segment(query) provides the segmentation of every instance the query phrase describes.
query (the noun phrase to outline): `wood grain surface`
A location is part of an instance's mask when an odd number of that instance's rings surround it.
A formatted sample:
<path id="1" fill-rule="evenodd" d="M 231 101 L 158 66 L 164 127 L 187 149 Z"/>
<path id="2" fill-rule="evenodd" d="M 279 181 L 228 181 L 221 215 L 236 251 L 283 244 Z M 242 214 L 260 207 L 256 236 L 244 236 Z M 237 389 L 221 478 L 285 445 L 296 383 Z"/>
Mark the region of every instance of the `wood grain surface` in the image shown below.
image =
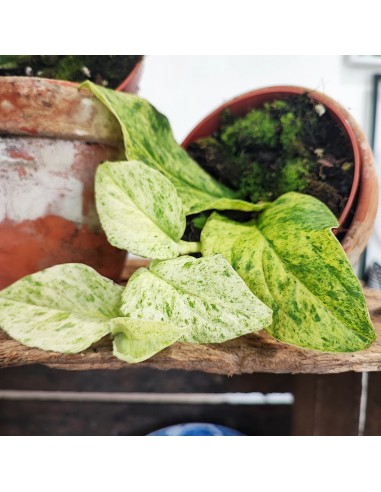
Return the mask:
<path id="1" fill-rule="evenodd" d="M 149 367 L 163 370 L 174 369 L 203 371 L 209 373 L 231 375 L 249 373 L 278 373 L 323 374 L 353 371 L 381 371 L 381 292 L 364 288 L 369 310 L 377 333 L 377 339 L 369 349 L 355 353 L 333 354 L 301 349 L 278 342 L 263 332 L 246 336 L 221 344 L 199 345 L 177 343 L 148 360 L 138 365 L 142 367 Z M 65 355 L 26 347 L 8 337 L 4 332 L 0 331 L 0 367 L 8 367 L 32 364 L 43 364 L 53 368 L 72 370 L 115 369 L 125 368 L 127 364 L 113 357 L 111 340 L 107 337 L 91 348 L 79 354 Z M 128 261 L 123 277 L 128 277 L 136 268 L 145 264 L 142 260 Z"/>

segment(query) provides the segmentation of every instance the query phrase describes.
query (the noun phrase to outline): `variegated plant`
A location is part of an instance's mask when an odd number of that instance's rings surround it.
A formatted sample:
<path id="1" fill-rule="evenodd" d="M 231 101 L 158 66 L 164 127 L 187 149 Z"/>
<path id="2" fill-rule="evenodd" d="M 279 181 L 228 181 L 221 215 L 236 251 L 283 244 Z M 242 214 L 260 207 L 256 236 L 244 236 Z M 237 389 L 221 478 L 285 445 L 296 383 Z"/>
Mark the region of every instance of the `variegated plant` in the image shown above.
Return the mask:
<path id="1" fill-rule="evenodd" d="M 125 289 L 102 277 L 88 266 L 77 264 L 58 265 L 20 280 L 0 293 L 0 326 L 11 336 L 25 345 L 65 353 L 78 353 L 108 334 L 113 335 L 114 355 L 128 362 L 140 362 L 179 340 L 194 343 L 217 343 L 259 330 L 272 323 L 272 311 L 251 292 L 241 278 L 220 254 L 197 259 L 186 254 L 200 250 L 200 243 L 190 243 L 181 240 L 185 229 L 185 217 L 181 200 L 171 182 L 160 173 L 141 162 L 125 162 L 105 163 L 98 167 L 96 178 L 96 191 L 97 207 L 102 224 L 111 244 L 142 256 L 156 258 L 148 269 L 140 269 L 132 276 Z"/>
<path id="2" fill-rule="evenodd" d="M 350 265 L 343 249 L 330 229 L 338 226 L 336 218 L 324 204 L 311 196 L 291 192 L 280 197 L 261 214 L 257 221 L 244 224 L 234 222 L 216 213 L 212 214 L 202 231 L 202 251 L 205 256 L 219 252 L 228 260 L 253 292 L 257 296 L 273 310 L 273 323 L 266 330 L 277 339 L 284 342 L 312 349 L 332 352 L 355 351 L 368 347 L 375 337 L 361 286 Z M 224 243 L 221 239 L 222 235 L 228 239 Z"/>
<path id="3" fill-rule="evenodd" d="M 66 353 L 75 353 L 83 350 L 106 335 L 113 336 L 114 356 L 131 363 L 142 361 L 177 341 L 192 343 L 218 343 L 263 329 L 279 340 L 306 348 L 327 351 L 356 351 L 368 347 L 375 337 L 361 288 L 341 246 L 330 230 L 337 225 L 336 219 L 325 205 L 310 196 L 294 193 L 284 195 L 271 204 L 252 204 L 238 200 L 233 192 L 215 181 L 197 165 L 174 140 L 168 121 L 147 102 L 135 96 L 118 93 L 90 84 L 86 84 L 117 118 L 123 131 L 127 162 L 105 162 L 97 170 L 95 190 L 99 216 L 110 243 L 117 247 L 154 260 L 148 268 L 139 269 L 130 279 L 125 289 L 102 277 L 88 266 L 75 264 L 59 265 L 20 280 L 0 293 L 0 326 L 11 336 L 25 345 Z M 219 210 L 237 210 L 260 213 L 255 220 L 239 224 L 214 211 L 207 221 L 200 217 L 203 228 L 200 244 L 184 241 L 185 216 L 212 209 Z M 203 256 L 197 259 L 189 255 L 201 251 Z"/>
<path id="4" fill-rule="evenodd" d="M 89 88 L 93 93 L 114 115 L 120 124 L 124 140 L 125 152 L 128 161 L 136 160 L 142 162 L 161 173 L 170 180 L 175 187 L 183 203 L 184 211 L 186 215 L 194 214 L 206 210 L 228 210 L 257 211 L 263 209 L 264 204 L 254 204 L 237 199 L 236 193 L 216 181 L 199 166 L 175 140 L 167 118 L 156 110 L 150 103 L 143 99 L 134 95 L 107 90 L 90 82 L 86 82 L 82 85 Z"/>

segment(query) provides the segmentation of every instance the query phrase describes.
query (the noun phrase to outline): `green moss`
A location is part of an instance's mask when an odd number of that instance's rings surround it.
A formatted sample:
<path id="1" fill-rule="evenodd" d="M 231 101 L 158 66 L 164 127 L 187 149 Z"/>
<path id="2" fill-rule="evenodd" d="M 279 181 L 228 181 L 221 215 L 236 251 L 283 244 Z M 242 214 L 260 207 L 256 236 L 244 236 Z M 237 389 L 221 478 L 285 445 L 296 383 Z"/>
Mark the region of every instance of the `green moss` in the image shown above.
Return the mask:
<path id="1" fill-rule="evenodd" d="M 230 125 L 225 127 L 221 134 L 221 140 L 231 152 L 236 152 L 243 148 L 249 149 L 260 146 L 265 146 L 271 148 L 275 148 L 277 144 L 277 132 L 278 126 L 277 121 L 273 119 L 269 113 L 261 110 L 251 110 L 245 117 L 237 119 Z"/>
<path id="2" fill-rule="evenodd" d="M 291 191 L 303 192 L 307 187 L 310 181 L 310 164 L 308 160 L 309 159 L 297 157 L 295 158 L 291 158 L 286 161 L 282 167 L 276 183 L 278 196 Z"/>
<path id="3" fill-rule="evenodd" d="M 312 166 L 309 151 L 302 142 L 303 126 L 303 120 L 298 105 L 288 99 L 269 102 L 264 104 L 263 108 L 251 110 L 246 116 L 238 118 L 225 110 L 222 120 L 222 124 L 219 139 L 213 136 L 213 144 L 210 139 L 204 139 L 204 149 L 219 146 L 219 155 L 225 150 L 224 167 L 229 170 L 229 159 L 231 168 L 234 160 L 241 159 L 240 163 L 234 165 L 239 182 L 238 189 L 240 196 L 255 203 L 259 201 L 272 201 L 282 194 L 291 191 L 304 191 L 312 178 Z M 215 159 L 216 164 L 211 163 L 210 168 L 221 165 L 216 163 L 222 159 Z M 230 158 L 226 160 L 226 151 Z"/>
<path id="4" fill-rule="evenodd" d="M 241 180 L 241 184 L 239 190 L 241 195 L 247 197 L 254 203 L 261 201 L 271 201 L 281 195 L 290 191 L 294 191 L 303 192 L 308 186 L 310 182 L 310 162 L 305 157 L 294 157 L 287 160 L 279 160 L 275 162 L 271 169 L 257 162 L 253 162 L 243 175 Z"/>
<path id="5" fill-rule="evenodd" d="M 86 67 L 91 75 L 91 70 L 87 67 L 86 62 L 82 57 L 74 56 L 67 56 L 59 61 L 56 66 L 55 71 L 55 76 L 57 79 L 64 80 L 82 79 L 87 78 L 83 71 L 83 68 Z"/>
<path id="6" fill-rule="evenodd" d="M 243 117 L 237 116 L 228 110 L 223 111 L 220 118 L 220 128 L 209 138 L 203 139 L 191 145 L 189 151 L 192 157 L 208 172 L 219 181 L 237 191 L 241 199 L 253 202 L 274 200 L 282 194 L 290 191 L 305 192 L 325 202 L 334 214 L 339 217 L 349 195 L 353 179 L 353 152 L 350 141 L 343 130 L 327 111 L 323 115 L 319 115 L 309 94 L 301 94 L 265 103 L 261 108 L 252 109 Z M 330 164 L 322 168 L 321 158 L 326 159 Z"/>
<path id="7" fill-rule="evenodd" d="M 242 175 L 239 190 L 240 196 L 248 198 L 251 202 L 256 203 L 262 201 L 271 201 L 275 199 L 276 189 L 274 177 L 276 173 L 269 172 L 266 167 L 257 162 L 253 162 Z"/>
<path id="8" fill-rule="evenodd" d="M 286 155 L 292 155 L 299 154 L 303 155 L 305 153 L 305 149 L 303 145 L 300 140 L 300 134 L 303 127 L 303 123 L 301 118 L 296 116 L 293 112 L 288 112 L 280 117 L 281 128 L 280 140 L 283 150 Z"/>
<path id="9" fill-rule="evenodd" d="M 288 106 L 287 101 L 283 100 L 284 99 L 281 99 L 266 103 L 265 103 L 264 107 L 266 111 L 273 111 L 271 110 L 279 111 L 288 110 Z"/>

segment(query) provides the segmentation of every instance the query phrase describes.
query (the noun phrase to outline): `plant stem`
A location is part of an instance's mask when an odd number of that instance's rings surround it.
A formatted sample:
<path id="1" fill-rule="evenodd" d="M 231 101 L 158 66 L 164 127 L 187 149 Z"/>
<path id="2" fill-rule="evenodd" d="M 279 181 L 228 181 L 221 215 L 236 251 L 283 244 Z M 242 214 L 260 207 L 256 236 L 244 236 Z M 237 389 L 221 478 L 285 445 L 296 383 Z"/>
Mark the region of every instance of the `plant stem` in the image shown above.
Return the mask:
<path id="1" fill-rule="evenodd" d="M 185 255 L 193 253 L 197 253 L 201 252 L 201 243 L 199 242 L 192 242 L 182 241 L 182 240 L 177 244 L 179 245 L 179 249 L 180 255 Z"/>

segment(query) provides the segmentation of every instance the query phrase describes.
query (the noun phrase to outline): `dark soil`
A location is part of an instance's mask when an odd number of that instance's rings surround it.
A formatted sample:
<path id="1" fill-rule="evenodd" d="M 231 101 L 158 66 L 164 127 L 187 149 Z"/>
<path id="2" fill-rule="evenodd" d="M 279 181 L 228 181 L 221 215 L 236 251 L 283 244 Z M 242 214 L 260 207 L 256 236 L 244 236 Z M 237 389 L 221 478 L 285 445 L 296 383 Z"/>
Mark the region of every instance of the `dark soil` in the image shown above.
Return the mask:
<path id="1" fill-rule="evenodd" d="M 338 218 L 341 214 L 350 194 L 354 171 L 354 158 L 351 142 L 341 126 L 322 105 L 318 105 L 310 99 L 308 94 L 293 96 L 266 104 L 263 108 L 251 110 L 245 117 L 237 117 L 226 111 L 222 114 L 220 127 L 214 135 L 191 144 L 188 149 L 189 154 L 208 172 L 221 182 L 239 192 L 241 198 L 252 202 L 271 201 L 287 191 L 296 191 L 309 194 L 323 201 Z"/>
<path id="2" fill-rule="evenodd" d="M 211 209 L 210 211 L 206 211 L 199 214 L 191 215 L 186 217 L 186 229 L 182 239 L 193 242 L 199 242 L 201 237 L 201 233 L 204 226 L 207 220 L 213 211 Z M 252 218 L 254 218 L 260 214 L 258 213 L 250 213 L 238 211 L 219 211 L 219 213 L 224 215 L 234 221 L 239 222 L 245 222 Z M 193 256 L 200 257 L 202 254 L 193 254 Z"/>
<path id="3" fill-rule="evenodd" d="M 77 82 L 82 82 L 86 80 L 90 80 L 100 85 L 116 88 L 128 75 L 132 70 L 136 64 L 142 57 L 142 55 L 127 55 L 123 56 L 115 55 L 20 55 L 16 56 L 10 55 L 0 55 L 0 76 L 30 76 L 72 81 Z"/>

